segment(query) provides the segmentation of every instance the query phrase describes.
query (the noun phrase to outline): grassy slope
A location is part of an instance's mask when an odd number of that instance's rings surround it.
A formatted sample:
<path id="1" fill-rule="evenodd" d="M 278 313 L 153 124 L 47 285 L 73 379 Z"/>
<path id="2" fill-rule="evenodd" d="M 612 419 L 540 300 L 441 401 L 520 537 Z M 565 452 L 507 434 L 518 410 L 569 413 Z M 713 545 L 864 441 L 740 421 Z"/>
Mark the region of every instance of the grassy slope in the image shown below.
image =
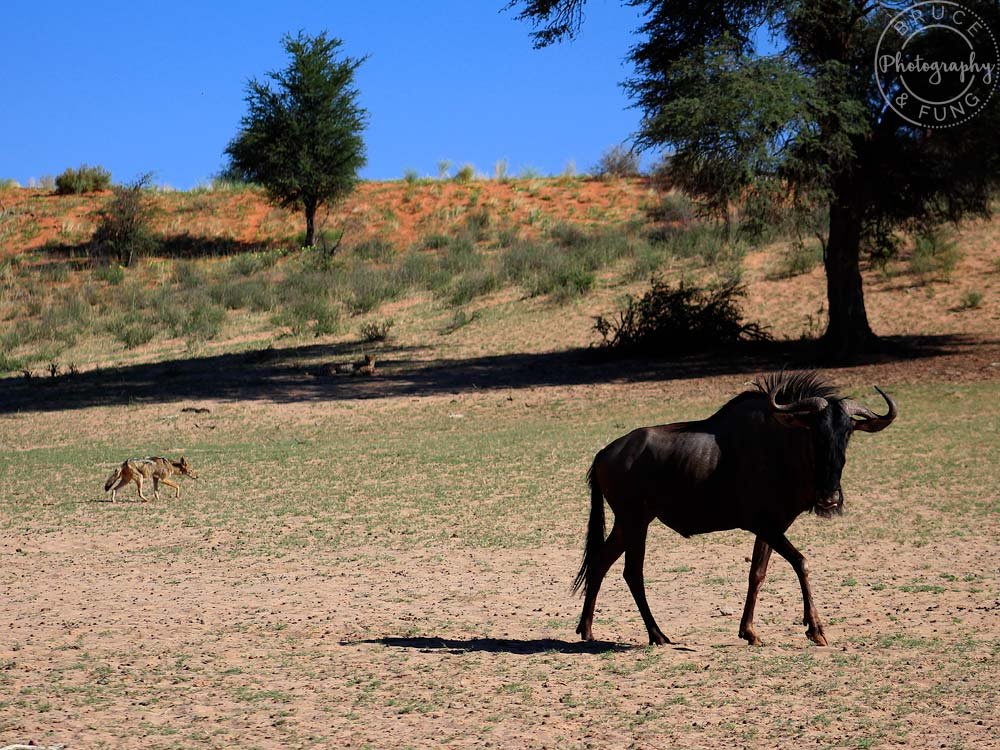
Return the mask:
<path id="1" fill-rule="evenodd" d="M 658 270 L 672 280 L 740 275 L 749 283 L 748 316 L 770 324 L 778 338 L 818 334 L 824 325 L 825 282 L 820 268 L 785 279 L 779 271 L 788 265 L 786 242 L 747 255 L 719 254 L 720 242 L 710 234 L 670 246 L 648 243 L 644 234 L 651 226 L 644 210 L 657 200 L 642 181 L 605 182 L 575 179 L 464 183 L 368 183 L 329 223 L 348 229 L 348 246 L 330 268 L 317 257 L 281 251 L 294 245 L 300 217 L 271 207 L 254 191 L 156 194 L 157 230 L 187 257 L 154 257 L 123 273 L 113 268 L 90 268 L 79 259 L 103 197 L 53 197 L 26 190 L 4 191 L 0 236 L 6 260 L 0 266 L 0 368 L 15 372 L 25 366 L 38 372 L 52 362 L 79 369 L 310 342 L 358 342 L 362 325 L 392 317 L 394 340 L 401 345 L 428 347 L 439 356 L 466 356 L 472 351 L 540 350 L 591 344 L 591 316 L 613 310 L 625 293 L 637 293 L 650 273 Z M 998 296 L 1000 248 L 993 225 L 982 221 L 965 226 L 955 234 L 960 260 L 951 272 L 920 271 L 907 255 L 884 271 L 867 271 L 866 289 L 873 326 L 883 334 L 991 333 L 1000 327 Z M 971 292 L 982 296 L 976 311 L 961 310 Z M 447 337 L 436 335 L 476 316 L 474 323 Z M 527 336 L 516 333 L 525 326 L 536 328 Z"/>

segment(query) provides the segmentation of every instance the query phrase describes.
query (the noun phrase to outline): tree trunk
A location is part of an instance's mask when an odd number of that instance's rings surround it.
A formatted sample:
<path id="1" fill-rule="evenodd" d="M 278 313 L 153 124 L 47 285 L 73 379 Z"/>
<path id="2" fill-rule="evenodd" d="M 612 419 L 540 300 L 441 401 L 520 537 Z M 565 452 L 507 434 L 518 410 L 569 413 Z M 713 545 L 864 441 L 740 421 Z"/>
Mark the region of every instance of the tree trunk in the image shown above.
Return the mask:
<path id="1" fill-rule="evenodd" d="M 315 222 L 315 215 L 317 207 L 316 203 L 312 202 L 305 202 L 306 227 L 306 231 L 304 243 L 305 248 L 314 246 Z"/>
<path id="2" fill-rule="evenodd" d="M 865 307 L 859 260 L 861 232 L 861 212 L 856 204 L 858 191 L 850 185 L 831 202 L 830 213 L 829 236 L 824 256 L 827 284 L 829 316 L 828 328 L 820 341 L 824 352 L 831 359 L 842 360 L 875 348 L 878 340 L 870 328 Z"/>

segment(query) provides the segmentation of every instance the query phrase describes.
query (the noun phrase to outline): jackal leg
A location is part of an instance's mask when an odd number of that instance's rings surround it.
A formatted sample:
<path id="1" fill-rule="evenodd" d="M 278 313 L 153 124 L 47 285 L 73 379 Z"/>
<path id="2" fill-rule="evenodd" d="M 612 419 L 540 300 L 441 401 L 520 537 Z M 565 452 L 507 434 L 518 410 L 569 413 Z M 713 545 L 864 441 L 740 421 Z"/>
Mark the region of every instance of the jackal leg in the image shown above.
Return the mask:
<path id="1" fill-rule="evenodd" d="M 159 482 L 168 487 L 171 487 L 175 489 L 175 498 L 178 498 L 180 494 L 180 485 L 166 478 L 164 478 L 159 480 Z"/>

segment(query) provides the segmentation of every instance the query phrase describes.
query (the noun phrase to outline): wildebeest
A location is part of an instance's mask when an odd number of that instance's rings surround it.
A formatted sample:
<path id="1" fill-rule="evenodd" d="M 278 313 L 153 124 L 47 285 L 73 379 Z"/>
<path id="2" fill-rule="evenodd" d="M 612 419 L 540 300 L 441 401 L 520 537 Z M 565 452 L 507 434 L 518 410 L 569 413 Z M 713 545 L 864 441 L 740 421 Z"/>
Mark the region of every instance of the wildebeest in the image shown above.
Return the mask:
<path id="1" fill-rule="evenodd" d="M 838 396 L 835 389 L 815 372 L 783 373 L 757 378 L 752 389 L 739 394 L 708 419 L 638 429 L 615 440 L 597 453 L 588 475 L 591 504 L 583 562 L 572 588 L 585 590 L 584 605 L 577 631 L 584 640 L 593 640 L 592 625 L 599 588 L 611 565 L 625 552 L 624 577 L 644 621 L 652 645 L 670 643 L 653 618 L 645 596 L 643 570 L 648 525 L 656 518 L 685 537 L 714 531 L 744 529 L 756 535 L 746 601 L 738 635 L 755 646 L 762 643 L 753 628 L 753 613 L 772 550 L 790 562 L 801 584 L 807 637 L 820 646 L 827 643 L 810 591 L 806 560 L 784 535 L 798 515 L 809 510 L 826 517 L 843 511 L 841 478 L 848 441 L 855 430 L 877 432 L 888 426 L 897 416 L 896 404 L 877 386 L 889 409 L 882 417 L 856 402 Z M 614 526 L 605 540 L 604 500 L 614 512 Z"/>

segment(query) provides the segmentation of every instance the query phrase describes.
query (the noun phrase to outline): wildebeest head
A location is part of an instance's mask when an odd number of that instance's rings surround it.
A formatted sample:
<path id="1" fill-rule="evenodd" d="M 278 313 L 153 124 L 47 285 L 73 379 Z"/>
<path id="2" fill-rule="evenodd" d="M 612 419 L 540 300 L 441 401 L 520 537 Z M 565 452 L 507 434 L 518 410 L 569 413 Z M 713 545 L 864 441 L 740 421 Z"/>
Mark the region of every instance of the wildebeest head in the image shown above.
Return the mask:
<path id="1" fill-rule="evenodd" d="M 813 446 L 815 477 L 815 499 L 813 510 L 819 515 L 827 517 L 842 512 L 844 500 L 841 484 L 841 476 L 846 460 L 846 449 L 851 436 L 855 430 L 877 432 L 885 428 L 895 419 L 897 412 L 894 400 L 876 386 L 875 388 L 887 403 L 889 411 L 884 415 L 878 415 L 855 401 L 838 396 L 834 388 L 813 373 L 799 373 L 789 376 L 783 375 L 757 382 L 757 387 L 767 395 L 771 413 L 778 422 L 788 427 L 808 430 Z"/>

